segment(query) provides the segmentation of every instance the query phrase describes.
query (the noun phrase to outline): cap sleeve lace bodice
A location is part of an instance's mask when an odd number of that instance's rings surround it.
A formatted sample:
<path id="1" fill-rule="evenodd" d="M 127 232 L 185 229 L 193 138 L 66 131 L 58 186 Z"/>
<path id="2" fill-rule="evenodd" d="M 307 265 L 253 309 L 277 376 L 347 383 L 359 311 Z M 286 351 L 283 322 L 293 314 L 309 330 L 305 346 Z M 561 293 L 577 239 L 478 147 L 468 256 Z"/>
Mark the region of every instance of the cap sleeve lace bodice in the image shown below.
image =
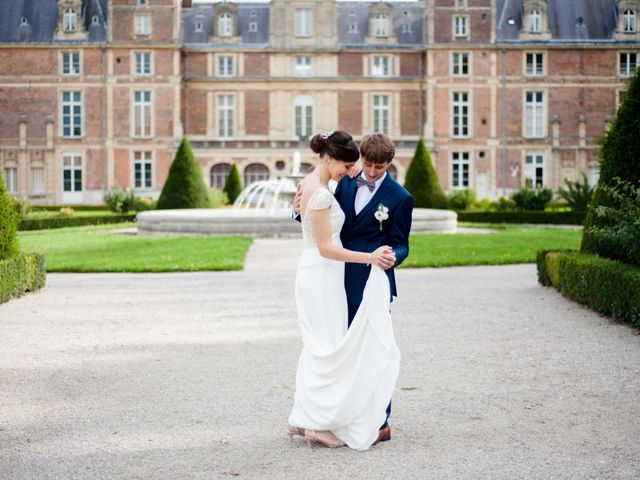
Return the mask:
<path id="1" fill-rule="evenodd" d="M 334 244 L 341 245 L 340 238 L 340 233 L 344 220 L 344 215 L 337 201 L 328 189 L 321 187 L 313 192 L 306 208 L 306 212 L 302 219 L 302 225 L 304 244 L 305 248 L 317 248 L 317 243 L 311 219 L 313 210 L 320 210 L 329 209 L 332 241 Z"/>

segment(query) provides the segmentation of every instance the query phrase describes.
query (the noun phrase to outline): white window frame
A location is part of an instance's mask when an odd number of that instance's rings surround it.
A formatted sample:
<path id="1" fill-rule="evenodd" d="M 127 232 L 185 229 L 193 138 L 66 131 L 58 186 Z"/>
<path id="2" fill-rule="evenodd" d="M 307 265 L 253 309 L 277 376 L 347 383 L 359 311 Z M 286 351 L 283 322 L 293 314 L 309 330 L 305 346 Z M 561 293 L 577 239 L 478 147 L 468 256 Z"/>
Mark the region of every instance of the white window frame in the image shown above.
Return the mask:
<path id="1" fill-rule="evenodd" d="M 133 63 L 132 67 L 132 72 L 134 76 L 149 76 L 153 75 L 153 56 L 151 51 L 134 51 L 132 57 Z"/>
<path id="2" fill-rule="evenodd" d="M 546 161 L 544 152 L 527 151 L 524 155 L 524 167 L 523 178 L 525 187 L 534 188 L 545 187 L 546 167 Z M 540 184 L 537 183 L 538 167 L 541 167 L 541 175 Z"/>
<path id="3" fill-rule="evenodd" d="M 545 57 L 544 52 L 539 52 L 527 51 L 523 53 L 524 57 L 524 67 L 523 72 L 525 76 L 530 77 L 541 77 L 545 75 Z M 531 57 L 532 62 L 529 62 L 529 57 Z"/>
<path id="4" fill-rule="evenodd" d="M 377 77 L 387 77 L 391 76 L 391 57 L 387 55 L 372 55 L 371 60 L 371 72 L 372 76 Z"/>
<path id="5" fill-rule="evenodd" d="M 587 184 L 593 187 L 597 186 L 599 180 L 600 174 L 600 168 L 597 166 L 591 166 L 587 168 Z"/>
<path id="6" fill-rule="evenodd" d="M 546 135 L 546 91 L 542 90 L 534 91 L 523 91 L 523 137 L 528 138 L 544 138 Z M 528 100 L 528 95 L 532 95 L 532 101 Z M 533 97 L 541 96 L 541 100 Z"/>
<path id="7" fill-rule="evenodd" d="M 229 37 L 233 35 L 233 19 L 231 14 L 227 12 L 222 12 L 224 13 L 219 14 L 217 19 L 218 25 L 218 37 Z"/>
<path id="8" fill-rule="evenodd" d="M 81 138 L 83 135 L 83 117 L 84 113 L 83 104 L 83 98 L 82 91 L 74 90 L 60 92 L 60 124 L 61 128 L 60 132 L 60 136 L 64 138 Z M 65 107 L 69 107 L 69 111 L 65 113 Z M 65 129 L 69 129 L 69 133 L 65 133 Z M 64 121 L 68 118 L 68 122 Z M 68 95 L 69 98 L 65 99 Z"/>
<path id="9" fill-rule="evenodd" d="M 217 128 L 218 137 L 222 139 L 232 139 L 235 134 L 235 112 L 236 108 L 235 103 L 235 95 L 228 93 L 220 93 L 216 95 L 216 106 Z"/>
<path id="10" fill-rule="evenodd" d="M 542 33 L 542 15 L 541 11 L 537 9 L 532 9 L 534 10 L 530 10 L 527 18 L 528 24 L 528 33 Z"/>
<path id="11" fill-rule="evenodd" d="M 619 77 L 629 77 L 633 75 L 635 70 L 638 66 L 637 62 L 638 52 L 626 51 L 624 52 L 619 52 L 618 59 L 619 64 L 618 73 Z M 635 63 L 630 62 L 633 56 Z M 625 58 L 625 62 L 623 62 L 623 57 Z M 624 69 L 622 68 L 624 64 Z"/>
<path id="12" fill-rule="evenodd" d="M 76 193 L 84 191 L 84 183 L 83 160 L 82 155 L 79 153 L 66 152 L 62 154 L 62 193 Z M 70 173 L 70 189 L 66 189 L 66 183 L 65 174 L 68 170 Z M 76 188 L 76 183 L 80 182 L 80 189 Z"/>
<path id="13" fill-rule="evenodd" d="M 451 61 L 451 75 L 455 77 L 467 77 L 471 76 L 471 72 L 470 68 L 471 64 L 471 52 L 452 52 Z M 462 71 L 466 65 L 466 72 Z"/>
<path id="14" fill-rule="evenodd" d="M 153 114 L 153 94 L 151 90 L 134 90 L 132 93 L 132 137 L 137 138 L 153 138 L 153 125 L 154 121 Z"/>
<path id="15" fill-rule="evenodd" d="M 471 138 L 471 122 L 472 118 L 471 115 L 472 111 L 471 100 L 471 92 L 462 90 L 464 91 L 455 91 L 451 92 L 451 134 L 452 138 Z"/>
<path id="16" fill-rule="evenodd" d="M 30 179 L 31 195 L 46 195 L 46 174 L 45 169 L 43 165 L 33 165 L 30 169 L 31 178 Z"/>
<path id="17" fill-rule="evenodd" d="M 391 94 L 372 94 L 372 118 L 373 132 L 380 132 L 389 135 L 391 116 Z"/>
<path id="18" fill-rule="evenodd" d="M 236 75 L 236 60 L 234 55 L 228 54 L 221 54 L 215 56 L 216 72 L 216 76 L 221 77 L 232 77 Z"/>
<path id="19" fill-rule="evenodd" d="M 199 33 L 204 31 L 204 21 L 202 17 L 196 17 L 196 18 L 194 22 L 194 32 Z"/>
<path id="20" fill-rule="evenodd" d="M 253 33 L 258 32 L 258 22 L 256 21 L 250 21 L 248 24 L 248 32 L 249 32 Z"/>
<path id="21" fill-rule="evenodd" d="M 389 25 L 388 18 L 386 14 L 381 13 L 376 16 L 375 21 L 375 36 L 381 38 L 388 37 L 389 33 Z"/>
<path id="22" fill-rule="evenodd" d="M 451 154 L 451 165 L 450 188 L 456 190 L 466 189 L 471 187 L 471 155 L 469 151 L 453 151 Z M 465 174 L 466 176 L 466 183 L 465 180 Z"/>
<path id="23" fill-rule="evenodd" d="M 455 7 L 458 8 L 466 8 L 467 6 L 467 0 L 455 0 Z"/>
<path id="24" fill-rule="evenodd" d="M 270 174 L 268 166 L 258 162 L 253 162 L 245 167 L 242 176 L 245 187 L 257 181 L 261 181 L 268 180 Z M 261 169 L 261 173 L 248 172 L 249 168 L 254 165 L 258 165 L 266 169 L 266 178 L 264 175 L 264 169 Z"/>
<path id="25" fill-rule="evenodd" d="M 148 150 L 135 150 L 133 153 L 132 165 L 133 164 L 132 172 L 133 176 L 132 183 L 135 190 L 143 191 L 145 190 L 153 190 L 154 169 L 153 152 Z M 138 179 L 138 173 L 140 174 Z"/>
<path id="26" fill-rule="evenodd" d="M 312 63 L 311 56 L 307 55 L 301 55 L 295 57 L 295 65 L 294 69 L 295 73 L 295 76 L 302 77 L 308 77 L 312 76 Z"/>
<path id="27" fill-rule="evenodd" d="M 78 28 L 78 14 L 76 10 L 72 8 L 66 8 L 63 14 L 63 31 L 67 33 L 72 33 L 77 32 Z"/>
<path id="28" fill-rule="evenodd" d="M 13 166 L 5 166 L 3 169 L 3 178 L 5 183 L 7 194 L 12 195 L 18 193 L 17 167 Z"/>
<path id="29" fill-rule="evenodd" d="M 315 130 L 315 102 L 312 96 L 307 94 L 302 94 L 295 97 L 294 102 L 293 116 L 294 136 L 298 139 L 306 139 L 310 138 Z"/>
<path id="30" fill-rule="evenodd" d="M 141 36 L 147 36 L 151 35 L 152 31 L 151 24 L 151 14 L 138 14 L 134 14 L 134 34 Z"/>
<path id="31" fill-rule="evenodd" d="M 635 11 L 630 9 L 626 9 L 623 14 L 623 33 L 635 33 L 637 30 L 637 21 Z"/>
<path id="32" fill-rule="evenodd" d="M 226 163 L 218 163 L 210 167 L 209 172 L 209 184 L 210 188 L 222 189 L 224 186 L 231 170 L 233 165 Z M 224 167 L 223 170 L 225 171 L 213 171 L 217 167 Z"/>
<path id="33" fill-rule="evenodd" d="M 348 24 L 348 33 L 358 33 L 359 31 L 358 26 L 358 22 L 356 21 L 350 21 Z"/>
<path id="34" fill-rule="evenodd" d="M 452 19 L 452 23 L 453 33 L 454 38 L 467 38 L 469 35 L 469 15 L 454 15 Z"/>
<path id="35" fill-rule="evenodd" d="M 60 74 L 63 76 L 80 76 L 82 72 L 81 53 L 78 51 L 62 51 L 60 54 Z"/>
<path id="36" fill-rule="evenodd" d="M 313 12 L 311 8 L 299 8 L 295 10 L 295 37 L 310 37 L 312 34 L 312 30 Z"/>

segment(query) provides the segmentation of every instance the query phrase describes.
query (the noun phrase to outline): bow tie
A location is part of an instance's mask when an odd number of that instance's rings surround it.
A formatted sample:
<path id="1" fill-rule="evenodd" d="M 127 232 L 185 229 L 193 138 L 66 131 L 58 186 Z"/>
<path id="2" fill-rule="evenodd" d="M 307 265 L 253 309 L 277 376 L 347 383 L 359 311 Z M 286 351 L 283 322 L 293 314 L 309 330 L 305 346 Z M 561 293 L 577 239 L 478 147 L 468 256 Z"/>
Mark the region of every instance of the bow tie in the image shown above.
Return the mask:
<path id="1" fill-rule="evenodd" d="M 367 179 L 362 178 L 362 176 L 358 176 L 356 180 L 358 188 L 364 185 L 366 185 L 371 193 L 372 192 L 373 192 L 375 188 L 375 182 L 366 180 Z"/>

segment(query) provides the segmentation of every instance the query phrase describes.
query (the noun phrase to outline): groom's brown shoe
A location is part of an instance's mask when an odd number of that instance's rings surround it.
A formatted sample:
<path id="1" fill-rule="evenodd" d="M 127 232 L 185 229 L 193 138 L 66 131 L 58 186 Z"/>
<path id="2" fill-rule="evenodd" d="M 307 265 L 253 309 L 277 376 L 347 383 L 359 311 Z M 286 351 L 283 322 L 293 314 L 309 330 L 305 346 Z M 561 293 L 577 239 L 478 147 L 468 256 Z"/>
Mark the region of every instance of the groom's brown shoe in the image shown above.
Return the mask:
<path id="1" fill-rule="evenodd" d="M 376 441 L 372 444 L 375 445 L 382 442 L 389 441 L 391 438 L 391 430 L 389 425 L 388 425 L 384 428 L 379 430 L 378 439 L 377 437 Z"/>

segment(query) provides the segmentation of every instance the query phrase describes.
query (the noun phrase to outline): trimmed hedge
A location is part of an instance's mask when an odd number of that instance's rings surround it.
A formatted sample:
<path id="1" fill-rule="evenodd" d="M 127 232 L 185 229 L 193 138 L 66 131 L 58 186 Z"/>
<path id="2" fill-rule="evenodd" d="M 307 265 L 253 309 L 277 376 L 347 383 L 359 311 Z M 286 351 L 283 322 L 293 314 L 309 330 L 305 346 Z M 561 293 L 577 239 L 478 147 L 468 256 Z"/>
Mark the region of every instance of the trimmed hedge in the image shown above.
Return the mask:
<path id="1" fill-rule="evenodd" d="M 69 205 L 30 205 L 31 212 L 42 211 L 58 211 L 64 207 L 69 207 L 76 211 L 84 211 L 95 210 L 108 211 L 109 207 L 106 205 L 84 205 L 86 204 L 78 205 Z"/>
<path id="2" fill-rule="evenodd" d="M 6 260 L 0 261 L 0 303 L 6 302 L 12 298 L 21 296 L 28 291 L 36 291 L 44 286 L 46 277 L 45 268 L 45 260 L 43 255 L 31 253 L 19 253 L 18 255 Z"/>
<path id="3" fill-rule="evenodd" d="M 640 268 L 628 265 L 591 254 L 586 254 L 576 251 L 540 251 L 537 256 L 538 276 L 539 282 L 543 285 L 552 285 L 565 295 L 575 301 L 586 305 L 600 313 L 611 316 L 617 321 L 629 323 L 636 327 L 640 328 Z"/>
<path id="4" fill-rule="evenodd" d="M 83 217 L 60 217 L 33 219 L 25 219 L 21 220 L 18 229 L 22 231 L 31 230 L 37 230 L 80 226 L 110 224 L 135 221 L 136 213 L 129 214 L 119 214 L 107 216 Z"/>
<path id="5" fill-rule="evenodd" d="M 554 224 L 577 225 L 582 225 L 587 213 L 581 212 L 563 211 L 559 212 L 535 211 L 517 211 L 495 212 L 458 211 L 458 221 L 490 223 L 510 223 L 519 224 L 523 223 L 536 224 Z"/>

